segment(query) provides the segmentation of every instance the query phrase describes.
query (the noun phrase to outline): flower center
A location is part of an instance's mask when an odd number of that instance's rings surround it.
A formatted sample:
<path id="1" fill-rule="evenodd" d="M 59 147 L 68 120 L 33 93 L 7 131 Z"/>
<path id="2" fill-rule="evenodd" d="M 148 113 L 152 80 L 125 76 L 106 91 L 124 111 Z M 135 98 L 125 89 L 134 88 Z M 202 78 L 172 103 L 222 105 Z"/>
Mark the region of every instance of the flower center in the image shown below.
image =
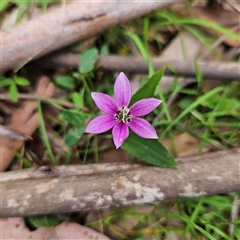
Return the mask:
<path id="1" fill-rule="evenodd" d="M 126 123 L 127 122 L 131 122 L 130 111 L 127 107 L 124 106 L 120 108 L 114 116 L 117 121 L 120 122 Z"/>

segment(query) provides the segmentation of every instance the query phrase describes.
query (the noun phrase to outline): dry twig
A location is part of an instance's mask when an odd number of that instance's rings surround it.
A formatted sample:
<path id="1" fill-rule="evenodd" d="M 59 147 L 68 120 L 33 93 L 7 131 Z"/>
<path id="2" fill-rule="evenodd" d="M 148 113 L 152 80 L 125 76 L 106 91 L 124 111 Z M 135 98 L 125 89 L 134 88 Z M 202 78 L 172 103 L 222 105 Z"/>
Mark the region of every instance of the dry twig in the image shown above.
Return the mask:
<path id="1" fill-rule="evenodd" d="M 148 67 L 146 63 L 143 58 L 137 57 L 130 57 L 132 56 L 125 57 L 113 55 L 107 56 L 101 55 L 103 56 L 99 56 L 98 63 L 99 68 L 104 70 L 113 71 L 133 72 L 140 73 L 148 73 Z M 228 80 L 240 80 L 239 63 L 221 62 L 198 62 L 199 68 L 202 74 L 205 79 Z M 196 70 L 193 62 L 164 61 L 159 58 L 152 58 L 151 60 L 153 65 L 156 70 L 163 67 L 167 67 L 165 73 L 168 74 L 174 74 L 168 67 L 168 66 L 172 69 L 174 69 L 175 73 L 181 76 L 190 77 L 196 77 Z M 81 57 L 77 54 L 55 54 L 39 60 L 37 61 L 46 67 L 51 68 L 63 67 L 66 68 L 77 68 Z"/>

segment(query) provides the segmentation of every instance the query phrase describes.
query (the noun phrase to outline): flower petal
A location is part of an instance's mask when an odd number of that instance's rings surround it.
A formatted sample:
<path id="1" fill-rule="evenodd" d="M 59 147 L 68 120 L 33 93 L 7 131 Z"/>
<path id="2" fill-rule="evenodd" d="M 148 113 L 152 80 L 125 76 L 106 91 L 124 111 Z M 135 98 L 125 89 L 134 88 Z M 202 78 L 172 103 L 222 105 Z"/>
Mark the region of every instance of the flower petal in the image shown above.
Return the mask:
<path id="1" fill-rule="evenodd" d="M 133 132 L 143 138 L 156 139 L 158 138 L 157 134 L 155 130 L 150 123 L 145 120 L 141 118 L 132 118 L 132 120 L 128 125 Z"/>
<path id="2" fill-rule="evenodd" d="M 93 92 L 92 91 L 91 95 L 95 103 L 99 109 L 105 113 L 110 114 L 114 114 L 116 113 L 118 109 L 116 104 L 114 100 L 108 95 L 103 93 Z"/>
<path id="3" fill-rule="evenodd" d="M 150 113 L 151 112 L 163 101 L 153 98 L 147 98 L 145 99 L 140 100 L 134 104 L 130 107 L 130 112 L 132 116 L 143 116 Z"/>
<path id="4" fill-rule="evenodd" d="M 116 101 L 118 108 L 125 106 L 127 107 L 130 101 L 131 97 L 131 86 L 130 82 L 126 76 L 122 71 L 118 76 L 115 82 L 114 88 L 114 92 L 116 100 Z"/>
<path id="5" fill-rule="evenodd" d="M 113 116 L 109 115 L 101 115 L 103 116 L 99 116 L 93 119 L 89 122 L 85 131 L 86 133 L 90 133 L 97 134 L 102 133 L 109 130 L 110 129 L 117 123 L 116 119 Z"/>
<path id="6" fill-rule="evenodd" d="M 114 143 L 116 147 L 117 150 L 123 143 L 128 136 L 129 134 L 129 130 L 127 124 L 120 122 L 118 122 L 114 127 L 112 131 L 113 139 Z"/>

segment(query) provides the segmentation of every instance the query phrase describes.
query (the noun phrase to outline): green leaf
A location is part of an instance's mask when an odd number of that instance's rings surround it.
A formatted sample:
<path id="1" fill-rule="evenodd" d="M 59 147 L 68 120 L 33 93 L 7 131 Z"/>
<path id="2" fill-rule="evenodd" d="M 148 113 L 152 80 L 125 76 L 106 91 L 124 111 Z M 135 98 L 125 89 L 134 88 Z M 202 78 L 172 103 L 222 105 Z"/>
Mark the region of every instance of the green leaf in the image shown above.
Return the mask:
<path id="1" fill-rule="evenodd" d="M 95 48 L 91 48 L 84 52 L 81 58 L 79 68 L 80 73 L 86 73 L 91 72 L 94 68 L 96 62 L 98 58 L 98 50 Z"/>
<path id="2" fill-rule="evenodd" d="M 240 107 L 239 102 L 237 99 L 231 98 L 226 98 L 222 100 L 218 105 L 215 110 L 220 112 L 224 112 L 226 113 L 231 112 L 231 111 Z"/>
<path id="3" fill-rule="evenodd" d="M 197 95 L 198 93 L 199 92 L 195 89 L 183 89 L 178 92 L 191 95 Z"/>
<path id="4" fill-rule="evenodd" d="M 183 97 L 183 99 L 179 101 L 178 106 L 182 108 L 183 109 L 187 108 L 193 101 L 193 99 L 185 97 L 184 99 Z"/>
<path id="5" fill-rule="evenodd" d="M 84 120 L 82 116 L 81 115 L 81 114 L 75 112 L 69 111 L 64 111 L 63 114 L 63 118 L 70 124 L 74 126 L 79 127 L 83 125 L 83 120 Z"/>
<path id="6" fill-rule="evenodd" d="M 3 1 L 1 0 L 0 9 L 0 11 L 4 10 L 8 4 L 8 0 Z"/>
<path id="7" fill-rule="evenodd" d="M 13 82 L 9 87 L 9 94 L 12 101 L 17 102 L 18 98 L 18 90 L 16 84 Z"/>
<path id="8" fill-rule="evenodd" d="M 100 50 L 100 54 L 103 55 L 108 55 L 109 53 L 109 49 L 108 44 L 104 44 L 101 48 Z"/>
<path id="9" fill-rule="evenodd" d="M 9 86 L 13 83 L 13 80 L 9 78 L 7 78 L 0 81 L 0 87 L 4 87 Z"/>
<path id="10" fill-rule="evenodd" d="M 204 99 L 201 103 L 201 105 L 209 108 L 213 109 L 219 101 L 220 97 L 220 95 L 216 93 L 216 94 L 211 96 L 211 97 Z"/>
<path id="11" fill-rule="evenodd" d="M 77 92 L 74 92 L 72 95 L 72 99 L 77 108 L 82 108 L 84 104 L 83 95 Z"/>
<path id="12" fill-rule="evenodd" d="M 74 88 L 75 84 L 75 82 L 74 78 L 70 77 L 72 76 L 67 76 L 63 75 L 65 76 L 60 76 L 56 77 L 55 82 L 58 86 L 63 88 L 70 89 L 70 90 Z"/>
<path id="13" fill-rule="evenodd" d="M 226 98 L 224 99 L 219 101 L 213 112 L 212 112 L 209 114 L 213 117 L 216 117 L 230 115 L 235 113 L 235 114 L 239 115 L 237 111 L 239 109 L 240 109 L 239 101 L 237 99 L 231 98 Z"/>
<path id="14" fill-rule="evenodd" d="M 58 225 L 59 224 L 59 220 L 56 215 L 50 214 L 52 215 L 44 215 L 34 216 L 26 217 L 26 222 L 34 228 L 45 227 L 52 228 Z"/>
<path id="15" fill-rule="evenodd" d="M 66 136 L 65 134 L 64 141 L 68 146 L 70 146 L 70 147 L 75 145 L 80 139 L 84 133 L 84 129 L 82 127 L 78 127 L 80 128 L 77 128 L 67 133 L 67 134 Z"/>
<path id="16" fill-rule="evenodd" d="M 129 105 L 130 106 L 136 102 L 144 98 L 149 98 L 153 97 L 157 86 L 158 86 L 161 79 L 164 73 L 165 68 L 163 68 L 159 70 L 148 80 L 148 82 L 142 87 L 132 96 L 131 101 Z"/>
<path id="17" fill-rule="evenodd" d="M 15 77 L 14 80 L 15 81 L 17 85 L 26 86 L 30 84 L 28 80 L 22 77 Z"/>
<path id="18" fill-rule="evenodd" d="M 169 153 L 166 149 L 158 140 L 154 139 L 145 139 L 140 137 L 133 133 L 130 133 L 129 137 L 126 139 L 122 146 L 122 148 L 132 155 L 146 162 L 156 166 L 163 167 L 176 168 L 176 163 L 174 159 Z"/>

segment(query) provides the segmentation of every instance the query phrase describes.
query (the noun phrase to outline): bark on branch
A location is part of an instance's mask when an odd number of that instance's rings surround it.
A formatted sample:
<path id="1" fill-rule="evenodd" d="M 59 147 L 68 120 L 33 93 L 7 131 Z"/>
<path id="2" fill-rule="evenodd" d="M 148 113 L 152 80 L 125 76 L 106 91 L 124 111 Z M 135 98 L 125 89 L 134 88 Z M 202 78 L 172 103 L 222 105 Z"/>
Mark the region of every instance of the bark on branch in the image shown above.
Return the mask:
<path id="1" fill-rule="evenodd" d="M 103 56 L 99 56 L 98 63 L 99 68 L 104 70 L 113 71 L 117 71 L 143 73 L 148 73 L 148 67 L 146 63 L 143 58 L 137 57 L 130 57 L 132 56 L 125 57 L 113 55 L 107 56 L 101 55 Z M 228 80 L 240 80 L 240 72 L 239 63 L 221 62 L 197 62 L 201 73 L 205 79 Z M 187 77 L 196 77 L 196 70 L 193 62 L 164 61 L 160 58 L 152 58 L 151 61 L 155 70 L 163 67 L 167 67 L 165 73 L 168 74 L 174 74 L 170 69 L 174 69 L 176 75 L 181 75 Z M 80 54 L 53 54 L 38 60 L 38 62 L 48 68 L 55 68 L 59 67 L 70 68 L 77 68 L 81 59 Z M 168 70 L 168 65 L 170 68 Z"/>
<path id="2" fill-rule="evenodd" d="M 28 215 L 77 211 L 86 210 L 133 205 L 177 198 L 194 197 L 239 191 L 240 187 L 239 179 L 240 175 L 239 168 L 239 160 L 240 148 L 230 150 L 208 153 L 200 155 L 177 158 L 178 165 L 178 169 L 167 169 L 138 164 L 116 163 L 108 164 L 59 166 L 52 169 L 41 168 L 39 169 L 27 169 L 18 171 L 0 173 L 1 186 L 0 191 L 1 198 L 0 213 L 0 217 L 24 216 Z"/>
<path id="3" fill-rule="evenodd" d="M 86 1 L 80 0 L 61 6 L 56 9 L 50 11 L 44 15 L 41 16 L 17 26 L 9 31 L 1 32 L 1 53 L 0 72 L 3 72 L 7 70 L 19 68 L 32 59 L 46 54 L 75 42 L 92 36 L 110 27 L 122 22 L 139 17 L 173 2 L 173 0 L 161 1 L 147 1 L 141 2 L 134 0 L 129 3 L 129 1 L 111 1 L 101 0 L 97 1 L 91 0 Z"/>

